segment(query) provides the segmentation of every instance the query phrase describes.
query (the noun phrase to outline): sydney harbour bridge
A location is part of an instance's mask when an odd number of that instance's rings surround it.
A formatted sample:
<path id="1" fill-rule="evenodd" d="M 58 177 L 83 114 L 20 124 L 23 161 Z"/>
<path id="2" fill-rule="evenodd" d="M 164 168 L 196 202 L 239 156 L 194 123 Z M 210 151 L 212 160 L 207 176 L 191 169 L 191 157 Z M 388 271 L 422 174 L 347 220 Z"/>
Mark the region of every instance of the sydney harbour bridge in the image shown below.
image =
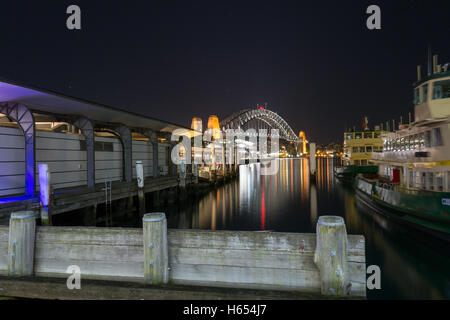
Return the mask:
<path id="1" fill-rule="evenodd" d="M 235 112 L 220 120 L 215 115 L 211 115 L 208 120 L 207 129 L 220 131 L 224 133 L 230 129 L 241 130 L 249 136 L 251 131 L 259 137 L 266 135 L 271 138 L 273 133 L 273 129 L 277 130 L 280 143 L 291 155 L 306 154 L 306 145 L 307 141 L 303 130 L 297 135 L 289 124 L 277 113 L 269 109 L 266 105 L 258 105 L 254 108 L 248 108 Z M 202 131 L 201 119 L 197 118 L 193 118 L 191 128 L 197 130 Z M 302 145 L 298 149 L 300 142 Z"/>

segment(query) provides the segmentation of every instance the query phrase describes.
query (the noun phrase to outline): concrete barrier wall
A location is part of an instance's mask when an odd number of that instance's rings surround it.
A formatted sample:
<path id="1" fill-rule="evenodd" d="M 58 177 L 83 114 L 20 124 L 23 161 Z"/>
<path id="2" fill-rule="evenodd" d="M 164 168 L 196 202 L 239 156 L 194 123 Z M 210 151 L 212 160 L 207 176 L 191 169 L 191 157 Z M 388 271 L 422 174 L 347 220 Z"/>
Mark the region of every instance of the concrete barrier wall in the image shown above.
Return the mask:
<path id="1" fill-rule="evenodd" d="M 281 290 L 293 290 L 309 292 L 320 292 L 320 274 L 313 260 L 316 243 L 316 234 L 230 231 L 177 230 L 168 230 L 170 282 L 177 284 Z M 144 274 L 143 229 L 71 227 L 37 227 L 35 247 L 35 275 L 58 277 L 67 277 L 66 270 L 69 265 L 78 265 L 81 269 L 82 277 L 89 278 L 134 281 L 142 282 Z M 363 236 L 348 235 L 348 257 L 352 287 L 351 294 L 357 296 L 365 296 L 366 290 L 365 242 Z M 8 236 L 7 227 L 0 227 L 0 272 L 7 269 L 7 254 Z"/>

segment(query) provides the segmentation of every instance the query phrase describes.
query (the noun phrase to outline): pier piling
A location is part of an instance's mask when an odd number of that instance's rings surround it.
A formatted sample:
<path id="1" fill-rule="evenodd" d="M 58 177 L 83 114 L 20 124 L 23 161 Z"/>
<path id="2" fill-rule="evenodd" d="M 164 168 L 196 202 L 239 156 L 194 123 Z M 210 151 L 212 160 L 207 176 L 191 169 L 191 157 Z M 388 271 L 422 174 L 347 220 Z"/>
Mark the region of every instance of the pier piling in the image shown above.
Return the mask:
<path id="1" fill-rule="evenodd" d="M 146 207 L 145 209 L 145 204 L 144 183 L 144 174 L 142 161 L 138 160 L 140 161 L 136 161 L 136 171 L 138 190 L 138 199 L 139 213 L 142 217 L 145 213 Z"/>
<path id="2" fill-rule="evenodd" d="M 344 296 L 349 294 L 350 289 L 350 284 L 348 272 L 347 255 L 347 236 L 345 224 L 343 218 L 338 216 L 321 216 L 317 222 L 316 231 L 316 247 L 314 257 L 314 262 L 320 271 L 321 291 L 322 295 Z"/>
<path id="3" fill-rule="evenodd" d="M 51 188 L 50 181 L 50 173 L 48 169 L 48 164 L 39 164 L 38 169 L 39 167 L 39 185 L 40 201 L 40 205 L 41 225 L 51 225 L 51 217 L 50 206 L 51 208 L 50 201 Z"/>
<path id="4" fill-rule="evenodd" d="M 164 213 L 149 213 L 144 215 L 143 220 L 144 264 L 144 278 L 146 284 L 163 284 L 167 283 L 169 278 L 168 261 L 167 223 L 167 221 Z"/>
<path id="5" fill-rule="evenodd" d="M 21 211 L 17 212 L 12 212 L 10 219 L 9 233 L 8 248 L 8 275 L 23 276 L 32 275 L 33 271 L 34 261 L 35 233 L 36 225 L 36 217 L 34 211 Z"/>

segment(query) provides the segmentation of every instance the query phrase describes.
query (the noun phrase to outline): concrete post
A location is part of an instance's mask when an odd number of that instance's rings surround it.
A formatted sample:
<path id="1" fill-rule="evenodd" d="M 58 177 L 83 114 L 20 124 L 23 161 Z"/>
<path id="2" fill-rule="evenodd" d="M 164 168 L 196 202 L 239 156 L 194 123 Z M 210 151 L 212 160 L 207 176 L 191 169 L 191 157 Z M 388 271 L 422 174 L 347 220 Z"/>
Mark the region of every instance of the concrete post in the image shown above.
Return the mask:
<path id="1" fill-rule="evenodd" d="M 168 260 L 167 228 L 167 221 L 164 213 L 149 213 L 144 215 L 143 219 L 144 261 L 144 278 L 146 284 L 167 284 L 169 279 Z"/>
<path id="2" fill-rule="evenodd" d="M 34 211 L 20 211 L 18 212 L 13 212 L 10 218 L 8 252 L 8 274 L 10 275 L 25 276 L 33 274 L 34 260 L 35 233 L 36 221 L 36 217 Z"/>
<path id="3" fill-rule="evenodd" d="M 333 216 L 320 216 L 316 228 L 316 248 L 314 256 L 314 261 L 318 268 L 320 273 L 321 283 L 321 293 L 325 295 L 344 296 L 349 294 L 350 288 L 350 284 L 348 272 L 347 253 L 347 234 L 343 217 Z"/>
<path id="4" fill-rule="evenodd" d="M 144 184 L 144 178 L 143 165 L 141 160 L 137 160 L 139 161 L 136 161 L 136 174 L 137 178 L 138 194 L 138 199 L 139 213 L 142 217 L 145 213 L 145 205 Z"/>
<path id="5" fill-rule="evenodd" d="M 40 200 L 40 204 L 41 224 L 45 226 L 47 225 L 51 225 L 50 198 L 51 191 L 50 188 L 50 173 L 48 169 L 48 164 L 39 164 L 39 180 Z"/>

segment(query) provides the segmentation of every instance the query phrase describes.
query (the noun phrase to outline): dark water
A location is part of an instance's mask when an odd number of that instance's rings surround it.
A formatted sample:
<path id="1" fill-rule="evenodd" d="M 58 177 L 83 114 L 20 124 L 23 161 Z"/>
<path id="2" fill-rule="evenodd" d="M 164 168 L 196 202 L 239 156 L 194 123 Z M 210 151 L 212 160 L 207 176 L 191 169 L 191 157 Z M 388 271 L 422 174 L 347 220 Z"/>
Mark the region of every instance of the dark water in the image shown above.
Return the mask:
<path id="1" fill-rule="evenodd" d="M 440 243 L 420 238 L 416 231 L 398 225 L 385 219 L 360 203 L 351 188 L 345 188 L 334 179 L 333 167 L 338 164 L 339 159 L 318 159 L 318 177 L 316 185 L 310 184 L 308 172 L 308 162 L 304 159 L 285 159 L 280 161 L 278 174 L 269 176 L 260 175 L 257 165 L 241 166 L 239 178 L 232 182 L 212 191 L 197 202 L 189 206 L 181 208 L 174 208 L 168 212 L 168 223 L 170 228 L 194 228 L 218 230 L 271 230 L 281 232 L 315 232 L 316 221 L 320 215 L 338 215 L 345 218 L 348 234 L 364 234 L 366 241 L 366 265 L 378 265 L 381 270 L 381 290 L 367 290 L 368 299 L 450 299 L 450 253 L 447 247 Z"/>
<path id="2" fill-rule="evenodd" d="M 190 199 L 189 203 L 166 205 L 162 208 L 147 208 L 147 212 L 163 211 L 167 214 L 169 228 L 195 228 L 215 230 L 270 230 L 280 232 L 289 232 L 314 233 L 318 217 L 322 215 L 336 215 L 344 217 L 348 234 L 363 234 L 366 240 L 366 265 L 378 265 L 381 270 L 381 290 L 367 290 L 368 299 L 450 299 L 450 247 L 444 243 L 424 238 L 416 231 L 399 225 L 384 218 L 363 205 L 356 197 L 352 189 L 344 187 L 334 179 L 333 167 L 339 163 L 339 159 L 330 159 L 317 159 L 317 184 L 310 184 L 308 162 L 304 159 L 284 159 L 279 161 L 279 169 L 277 175 L 261 176 L 258 164 L 241 166 L 239 178 L 217 188 L 198 199 Z M 141 219 L 134 213 L 123 217 L 113 217 L 113 226 L 142 227 Z M 80 223 L 66 218 L 62 219 L 67 226 Z M 66 214 L 54 217 L 62 218 Z"/>

